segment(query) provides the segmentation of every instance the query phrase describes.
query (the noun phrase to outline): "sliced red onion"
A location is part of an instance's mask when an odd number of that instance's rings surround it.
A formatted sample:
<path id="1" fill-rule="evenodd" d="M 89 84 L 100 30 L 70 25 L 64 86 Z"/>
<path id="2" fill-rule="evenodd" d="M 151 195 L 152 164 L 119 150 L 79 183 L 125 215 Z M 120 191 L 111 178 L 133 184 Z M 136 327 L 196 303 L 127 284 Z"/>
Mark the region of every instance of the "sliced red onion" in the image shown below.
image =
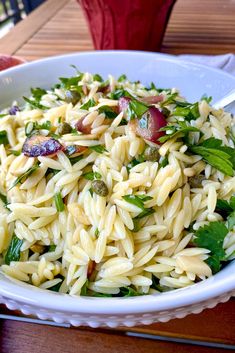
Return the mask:
<path id="1" fill-rule="evenodd" d="M 163 101 L 163 96 L 161 95 L 157 95 L 155 96 L 151 96 L 139 98 L 137 99 L 143 103 L 148 104 L 152 105 L 150 104 L 156 104 L 162 101 Z"/>
<path id="2" fill-rule="evenodd" d="M 63 149 L 63 147 L 60 143 L 60 142 L 48 136 L 39 135 L 38 133 L 27 138 L 26 139 L 23 145 L 22 150 L 23 154 L 26 156 L 30 157 L 47 156 L 56 154 L 59 151 Z"/>
<path id="3" fill-rule="evenodd" d="M 160 137 L 165 135 L 165 131 L 159 131 L 161 128 L 167 125 L 167 122 L 164 115 L 155 107 L 150 107 L 146 113 L 142 115 L 143 116 L 139 119 L 135 119 L 135 129 L 137 134 L 143 138 L 149 141 L 156 143 L 156 144 L 160 144 L 158 140 Z"/>
<path id="4" fill-rule="evenodd" d="M 118 103 L 119 113 L 121 112 L 125 112 L 127 109 L 131 100 L 131 98 L 129 97 L 121 97 L 120 99 L 119 97 Z"/>
<path id="5" fill-rule="evenodd" d="M 82 132 L 84 134 L 90 134 L 91 132 L 91 124 L 87 125 L 83 125 L 83 122 L 86 116 L 85 116 L 81 118 L 80 118 L 75 125 L 76 130 Z"/>
<path id="6" fill-rule="evenodd" d="M 69 146 L 67 146 L 64 151 L 69 157 L 74 157 L 82 154 L 89 148 L 84 146 L 71 145 Z"/>
<path id="7" fill-rule="evenodd" d="M 17 105 L 13 105 L 9 110 L 9 114 L 12 115 L 16 115 L 17 112 L 21 110 L 20 109 Z"/>

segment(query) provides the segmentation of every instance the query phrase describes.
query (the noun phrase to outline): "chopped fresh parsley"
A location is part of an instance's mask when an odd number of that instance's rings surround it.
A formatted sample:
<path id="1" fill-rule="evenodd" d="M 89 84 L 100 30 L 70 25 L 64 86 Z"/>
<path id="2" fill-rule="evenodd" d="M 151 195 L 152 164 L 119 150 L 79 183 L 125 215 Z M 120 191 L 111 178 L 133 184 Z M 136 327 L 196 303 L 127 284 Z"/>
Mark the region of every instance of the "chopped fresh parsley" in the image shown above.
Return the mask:
<path id="1" fill-rule="evenodd" d="M 8 204 L 7 199 L 8 198 L 4 195 L 0 193 L 0 198 L 2 202 L 3 202 L 5 206 Z"/>
<path id="2" fill-rule="evenodd" d="M 131 287 L 122 287 L 121 286 L 120 291 L 117 295 L 114 296 L 123 297 L 130 297 L 142 295 L 142 294 L 137 292 L 136 290 Z"/>
<path id="3" fill-rule="evenodd" d="M 168 166 L 168 157 L 166 156 L 164 157 L 161 159 L 160 158 L 159 164 L 160 168 L 164 168 L 167 164 Z"/>
<path id="4" fill-rule="evenodd" d="M 58 212 L 60 212 L 64 211 L 64 204 L 62 196 L 60 192 L 57 192 L 54 196 L 55 205 Z"/>
<path id="5" fill-rule="evenodd" d="M 38 166 L 40 165 L 36 164 L 34 166 L 30 168 L 24 173 L 20 176 L 16 178 L 9 190 L 10 190 L 16 186 L 16 185 L 20 183 L 21 184 L 33 173 L 40 167 Z"/>
<path id="6" fill-rule="evenodd" d="M 223 243 L 224 239 L 228 232 L 228 229 L 224 223 L 220 222 L 210 222 L 209 224 L 199 228 L 195 233 L 195 237 L 194 242 L 197 246 L 210 250 L 210 255 L 207 261 L 208 265 L 211 267 L 213 274 L 219 271 L 221 266 L 221 262 L 225 260 L 225 251 L 223 248 Z"/>
<path id="7" fill-rule="evenodd" d="M 197 119 L 200 115 L 198 106 L 198 102 L 197 102 L 193 104 L 187 103 L 187 105 L 182 106 L 182 103 L 186 104 L 184 103 L 186 102 L 176 102 L 176 107 L 173 112 L 172 114 L 175 116 L 181 116 L 185 118 L 185 120 L 189 120 L 188 121 Z"/>
<path id="8" fill-rule="evenodd" d="M 180 134 L 183 134 L 184 136 L 188 135 L 189 132 L 200 132 L 200 130 L 195 127 L 188 125 L 187 124 L 185 121 L 178 121 L 177 124 L 172 125 L 168 124 L 168 125 L 160 129 L 160 131 L 165 131 L 166 133 L 166 134 L 158 139 L 160 143 L 163 143 L 172 138 Z"/>
<path id="9" fill-rule="evenodd" d="M 127 76 L 124 74 L 123 73 L 120 77 L 119 75 L 118 82 L 122 82 L 127 80 Z"/>
<path id="10" fill-rule="evenodd" d="M 21 154 L 21 150 L 15 151 L 17 150 L 9 150 L 10 153 L 16 156 L 19 156 Z"/>
<path id="11" fill-rule="evenodd" d="M 83 88 L 80 86 L 78 86 L 78 84 L 81 80 L 83 78 L 83 74 L 81 72 L 81 74 L 69 78 L 61 77 L 59 79 L 61 82 L 63 88 L 67 89 L 71 89 L 75 90 L 79 89 L 79 90 Z"/>
<path id="12" fill-rule="evenodd" d="M 88 180 L 92 180 L 92 181 L 96 179 L 101 179 L 102 177 L 102 175 L 100 173 L 96 172 L 90 172 L 83 174 L 83 177 Z"/>
<path id="13" fill-rule="evenodd" d="M 144 156 L 143 155 L 139 155 L 138 157 L 131 160 L 126 167 L 128 172 L 130 171 L 130 169 L 139 164 L 144 162 L 145 160 Z"/>
<path id="14" fill-rule="evenodd" d="M 93 77 L 93 79 L 94 81 L 103 82 L 103 78 L 98 74 L 94 74 Z"/>
<path id="15" fill-rule="evenodd" d="M 116 100 L 117 100 L 122 97 L 131 97 L 131 95 L 124 89 L 118 89 L 110 93 L 110 98 Z"/>
<path id="16" fill-rule="evenodd" d="M 212 100 L 212 96 L 208 96 L 205 94 L 203 94 L 201 98 L 201 102 L 203 100 L 207 102 L 208 104 L 211 103 Z"/>
<path id="17" fill-rule="evenodd" d="M 222 146 L 222 141 L 218 139 L 213 138 L 209 138 L 198 145 L 189 146 L 189 151 L 201 156 L 202 156 L 205 161 L 213 167 L 220 171 L 226 175 L 233 176 L 235 167 L 235 149 L 227 146 Z"/>
<path id="18" fill-rule="evenodd" d="M 48 251 L 49 252 L 54 252 L 56 248 L 56 246 L 57 245 L 53 244 L 49 246 Z"/>
<path id="19" fill-rule="evenodd" d="M 161 103 L 161 105 L 162 107 L 170 104 L 174 104 L 177 96 L 178 96 L 178 95 L 177 91 L 176 93 L 173 93 L 168 96 L 166 100 Z"/>
<path id="20" fill-rule="evenodd" d="M 35 101 L 40 102 L 41 99 L 43 95 L 44 95 L 48 92 L 44 89 L 38 88 L 31 88 L 31 92 L 32 96 L 33 97 Z"/>
<path id="21" fill-rule="evenodd" d="M 86 281 L 82 287 L 80 293 L 81 296 L 86 296 L 88 291 L 88 286 L 89 282 L 87 279 Z"/>
<path id="22" fill-rule="evenodd" d="M 101 154 L 108 151 L 106 149 L 103 145 L 96 145 L 94 146 L 89 146 L 90 149 L 100 154 Z"/>
<path id="23" fill-rule="evenodd" d="M 99 236 L 99 232 L 100 233 L 98 228 L 97 227 L 94 234 L 97 238 Z"/>
<path id="24" fill-rule="evenodd" d="M 96 104 L 95 100 L 92 98 L 86 102 L 82 105 L 81 105 L 79 109 L 85 110 L 89 110 L 90 107 L 94 107 Z"/>
<path id="25" fill-rule="evenodd" d="M 4 144 L 5 145 L 9 144 L 8 135 L 7 137 L 7 132 L 6 130 L 2 130 L 1 132 L 0 130 L 0 144 Z"/>
<path id="26" fill-rule="evenodd" d="M 82 159 L 83 159 L 83 155 L 79 155 L 79 156 L 69 158 L 71 164 L 73 165 L 78 162 Z"/>
<path id="27" fill-rule="evenodd" d="M 137 216 L 133 219 L 134 227 L 133 231 L 136 232 L 140 229 L 139 220 L 152 214 L 153 212 L 154 214 L 154 209 L 152 208 L 145 208 L 144 203 L 145 202 L 152 199 L 152 197 L 151 196 L 143 195 L 126 195 L 122 197 L 125 201 L 130 203 L 138 207 L 142 210 L 138 216 Z"/>
<path id="28" fill-rule="evenodd" d="M 98 111 L 99 111 L 99 114 L 104 113 L 107 118 L 112 119 L 116 118 L 117 114 L 110 106 L 103 106 L 101 107 L 100 107 Z"/>
<path id="29" fill-rule="evenodd" d="M 146 113 L 149 108 L 148 106 L 134 98 L 132 98 L 129 103 L 127 110 L 127 120 L 129 120 L 133 119 L 137 117 L 141 117 L 144 113 Z"/>
<path id="30" fill-rule="evenodd" d="M 23 99 L 33 108 L 40 109 L 42 110 L 49 109 L 38 102 L 38 101 L 31 99 L 28 98 L 23 96 Z"/>
<path id="31" fill-rule="evenodd" d="M 219 213 L 225 220 L 234 210 L 235 212 L 235 196 L 232 196 L 229 201 L 220 199 L 217 200 L 216 208 L 216 212 Z"/>
<path id="32" fill-rule="evenodd" d="M 123 196 L 123 199 L 129 203 L 130 203 L 138 207 L 144 211 L 145 210 L 144 203 L 145 202 L 152 199 L 152 197 L 151 196 L 143 195 L 130 195 L 132 194 Z"/>
<path id="33" fill-rule="evenodd" d="M 154 213 L 155 212 L 154 209 L 150 208 L 145 208 L 139 215 L 135 217 L 136 221 L 137 219 L 141 219 Z"/>
<path id="34" fill-rule="evenodd" d="M 52 126 L 52 125 L 50 121 L 46 121 L 41 124 L 37 123 L 39 122 L 34 122 L 30 121 L 25 125 L 25 135 L 28 137 L 40 130 L 46 130 L 50 131 Z"/>
<path id="35" fill-rule="evenodd" d="M 8 265 L 10 265 L 10 262 L 13 261 L 19 261 L 20 259 L 20 250 L 23 243 L 23 240 L 19 239 L 16 235 L 13 235 L 12 239 L 8 248 L 7 252 L 5 256 L 5 263 Z"/>

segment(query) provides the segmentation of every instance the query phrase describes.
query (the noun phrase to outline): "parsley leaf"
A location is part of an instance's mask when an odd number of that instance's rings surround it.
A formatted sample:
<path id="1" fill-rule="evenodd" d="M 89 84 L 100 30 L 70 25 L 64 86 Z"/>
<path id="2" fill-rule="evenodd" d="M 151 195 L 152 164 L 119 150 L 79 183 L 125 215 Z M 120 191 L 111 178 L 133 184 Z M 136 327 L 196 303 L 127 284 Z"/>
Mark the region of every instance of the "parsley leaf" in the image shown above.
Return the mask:
<path id="1" fill-rule="evenodd" d="M 201 156 L 202 156 L 205 161 L 213 167 L 214 167 L 226 175 L 233 176 L 235 167 L 235 149 L 226 146 L 222 146 L 222 140 L 211 138 L 204 141 L 198 145 L 189 146 L 189 151 Z"/>
<path id="2" fill-rule="evenodd" d="M 44 106 L 35 100 L 31 99 L 28 98 L 23 96 L 23 99 L 33 108 L 35 108 L 43 110 L 48 109 L 48 108 Z"/>
<path id="3" fill-rule="evenodd" d="M 130 101 L 126 113 L 127 111 L 127 119 L 129 120 L 133 119 L 137 117 L 141 117 L 149 108 L 146 105 L 139 101 L 134 98 L 133 97 Z"/>
<path id="4" fill-rule="evenodd" d="M 122 89 L 118 89 L 110 93 L 110 98 L 116 100 L 117 100 L 122 97 L 129 97 L 130 95 L 126 90 Z"/>
<path id="5" fill-rule="evenodd" d="M 64 211 L 64 207 L 65 208 L 62 196 L 60 192 L 57 192 L 54 196 L 55 205 L 58 212 L 60 212 Z"/>
<path id="6" fill-rule="evenodd" d="M 35 165 L 27 170 L 27 171 L 20 176 L 16 178 L 14 182 L 10 188 L 9 190 L 10 190 L 16 186 L 16 185 L 20 183 L 22 184 L 27 178 L 28 177 L 33 173 L 39 168 L 39 165 L 37 164 Z"/>
<path id="7" fill-rule="evenodd" d="M 5 204 L 3 205 L 7 205 L 8 204 L 7 199 L 8 198 L 4 195 L 0 193 L 0 197 L 1 201 Z"/>
<path id="8" fill-rule="evenodd" d="M 131 287 L 122 287 L 121 286 L 120 291 L 117 295 L 119 297 L 130 297 L 142 295 L 143 294 L 139 293 Z"/>
<path id="9" fill-rule="evenodd" d="M 230 205 L 228 201 L 219 199 L 217 201 L 216 208 L 216 212 L 220 214 L 221 214 L 221 216 L 225 219 L 227 218 L 229 214 L 233 212 L 233 209 Z"/>
<path id="10" fill-rule="evenodd" d="M 123 199 L 128 202 L 138 207 L 143 210 L 145 210 L 144 203 L 145 202 L 152 199 L 152 197 L 151 196 L 143 195 L 135 195 L 129 194 L 131 195 L 127 195 L 123 196 Z"/>
<path id="11" fill-rule="evenodd" d="M 144 162 L 145 160 L 144 156 L 143 155 L 139 155 L 138 157 L 133 159 L 128 163 L 126 167 L 128 172 L 135 166 L 139 164 Z"/>
<path id="12" fill-rule="evenodd" d="M 0 144 L 4 144 L 5 145 L 9 144 L 8 135 L 7 137 L 7 132 L 6 130 L 2 130 L 1 132 L 0 130 Z"/>
<path id="13" fill-rule="evenodd" d="M 210 222 L 209 224 L 199 228 L 195 233 L 195 237 L 194 242 L 197 246 L 208 249 L 211 252 L 207 262 L 211 266 L 213 274 L 214 273 L 218 272 L 221 266 L 219 263 L 225 259 L 225 251 L 223 248 L 223 243 L 224 239 L 228 232 L 228 230 L 224 223 L 218 222 Z"/>
<path id="14" fill-rule="evenodd" d="M 186 119 L 184 120 L 188 120 L 188 121 L 197 119 L 200 115 L 198 106 L 198 102 L 197 102 L 193 104 L 189 103 L 187 103 L 187 105 L 183 107 L 182 106 L 176 106 L 172 114 L 175 116 L 182 116 Z M 180 105 L 179 104 L 177 101 L 176 104 Z"/>
<path id="15" fill-rule="evenodd" d="M 122 74 L 118 79 L 117 81 L 119 82 L 123 82 L 123 81 L 127 80 L 127 76 L 124 74 Z"/>
<path id="16" fill-rule="evenodd" d="M 104 152 L 107 152 L 106 148 L 102 145 L 97 145 L 93 146 L 89 146 L 90 149 L 93 150 L 98 153 L 101 154 Z"/>
<path id="17" fill-rule="evenodd" d="M 99 114 L 104 113 L 107 118 L 112 119 L 116 118 L 117 116 L 117 114 L 111 107 L 107 106 L 103 106 L 98 109 L 99 113 Z"/>
<path id="18" fill-rule="evenodd" d="M 11 242 L 8 248 L 7 252 L 5 256 L 5 262 L 8 266 L 9 265 L 11 261 L 19 261 L 20 259 L 20 249 L 23 243 L 23 240 L 18 238 L 16 235 L 13 235 Z"/>
<path id="19" fill-rule="evenodd" d="M 83 174 L 83 176 L 85 179 L 90 180 L 101 179 L 102 177 L 102 175 L 100 173 L 96 172 L 90 172 Z"/>
<path id="20" fill-rule="evenodd" d="M 183 134 L 184 136 L 188 135 L 189 132 L 200 132 L 200 130 L 195 127 L 188 125 L 187 124 L 185 121 L 181 122 L 179 121 L 177 124 L 173 125 L 168 124 L 168 125 L 160 129 L 160 131 L 164 131 L 168 132 L 157 140 L 161 143 L 163 143 L 174 137 L 178 134 Z"/>
<path id="21" fill-rule="evenodd" d="M 175 100 L 178 95 L 177 91 L 176 93 L 170 94 L 165 101 L 164 100 L 161 104 L 162 107 L 167 105 L 175 103 Z"/>
<path id="22" fill-rule="evenodd" d="M 234 211 L 227 217 L 227 221 L 226 223 L 228 230 L 232 230 L 235 225 L 235 211 Z"/>
<path id="23" fill-rule="evenodd" d="M 93 98 L 92 98 L 86 102 L 82 105 L 81 105 L 79 109 L 85 110 L 89 110 L 89 108 L 95 106 L 96 104 Z"/>
<path id="24" fill-rule="evenodd" d="M 207 102 L 208 104 L 211 103 L 212 99 L 212 96 L 209 96 L 209 97 L 205 94 L 203 94 L 201 98 L 201 102 L 203 100 Z"/>
<path id="25" fill-rule="evenodd" d="M 79 156 L 69 158 L 71 164 L 73 165 L 78 162 L 82 159 L 83 159 L 83 155 L 79 155 Z"/>
<path id="26" fill-rule="evenodd" d="M 153 208 L 145 208 L 139 215 L 135 217 L 136 221 L 138 219 L 141 219 L 154 213 L 155 212 Z"/>
<path id="27" fill-rule="evenodd" d="M 93 81 L 103 82 L 103 78 L 98 74 L 94 74 L 93 77 Z"/>
<path id="28" fill-rule="evenodd" d="M 38 102 L 41 100 L 42 96 L 46 94 L 48 92 L 44 89 L 38 88 L 31 88 L 31 93 L 34 99 Z"/>
<path id="29" fill-rule="evenodd" d="M 57 245 L 53 244 L 49 246 L 48 251 L 49 252 L 54 252 L 56 248 L 56 246 Z"/>
<path id="30" fill-rule="evenodd" d="M 168 157 L 166 156 L 164 157 L 161 159 L 160 158 L 159 164 L 160 168 L 164 168 L 167 164 L 168 166 Z"/>
<path id="31" fill-rule="evenodd" d="M 62 85 L 65 89 L 72 89 L 70 88 L 76 89 L 78 86 L 79 88 L 78 84 L 81 80 L 83 78 L 83 74 L 79 74 L 81 75 L 74 76 L 69 78 L 61 77 L 58 79 L 61 81 Z M 81 86 L 80 88 L 82 88 Z"/>

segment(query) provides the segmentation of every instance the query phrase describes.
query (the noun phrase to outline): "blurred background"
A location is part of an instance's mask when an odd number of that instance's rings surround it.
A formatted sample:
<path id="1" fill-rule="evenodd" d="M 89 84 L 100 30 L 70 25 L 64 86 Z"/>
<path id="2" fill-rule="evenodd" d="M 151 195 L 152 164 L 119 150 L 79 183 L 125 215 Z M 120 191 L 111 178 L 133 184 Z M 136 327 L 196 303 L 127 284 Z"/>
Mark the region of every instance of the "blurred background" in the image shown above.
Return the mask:
<path id="1" fill-rule="evenodd" d="M 0 0 L 0 38 L 6 34 L 13 26 L 21 20 L 28 14 L 46 0 Z"/>

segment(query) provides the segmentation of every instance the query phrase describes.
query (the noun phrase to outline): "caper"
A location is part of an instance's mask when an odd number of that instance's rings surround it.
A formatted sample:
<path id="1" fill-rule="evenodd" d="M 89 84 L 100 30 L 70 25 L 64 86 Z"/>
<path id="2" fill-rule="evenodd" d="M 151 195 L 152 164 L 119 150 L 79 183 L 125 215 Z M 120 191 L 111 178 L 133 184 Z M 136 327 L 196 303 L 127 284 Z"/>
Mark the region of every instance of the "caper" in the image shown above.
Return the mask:
<path id="1" fill-rule="evenodd" d="M 144 152 L 144 157 L 146 161 L 157 161 L 159 159 L 159 155 L 158 148 L 152 147 L 150 147 L 150 146 L 146 148 Z"/>
<path id="2" fill-rule="evenodd" d="M 57 129 L 57 133 L 60 135 L 62 135 L 70 133 L 72 131 L 72 127 L 67 123 L 66 122 L 59 124 L 59 125 Z"/>
<path id="3" fill-rule="evenodd" d="M 106 184 L 101 180 L 94 180 L 91 185 L 92 191 L 96 193 L 98 195 L 104 197 L 108 195 L 108 188 Z"/>
<path id="4" fill-rule="evenodd" d="M 165 107 L 162 107 L 161 111 L 166 118 L 170 116 L 171 113 L 170 110 Z"/>
<path id="5" fill-rule="evenodd" d="M 65 102 L 70 103 L 72 103 L 74 106 L 79 101 L 81 97 L 80 93 L 76 92 L 78 91 L 72 90 L 66 90 L 65 93 Z"/>
<path id="6" fill-rule="evenodd" d="M 202 186 L 202 181 L 205 180 L 205 176 L 200 174 L 189 178 L 188 181 L 191 187 L 194 188 L 201 188 Z"/>

